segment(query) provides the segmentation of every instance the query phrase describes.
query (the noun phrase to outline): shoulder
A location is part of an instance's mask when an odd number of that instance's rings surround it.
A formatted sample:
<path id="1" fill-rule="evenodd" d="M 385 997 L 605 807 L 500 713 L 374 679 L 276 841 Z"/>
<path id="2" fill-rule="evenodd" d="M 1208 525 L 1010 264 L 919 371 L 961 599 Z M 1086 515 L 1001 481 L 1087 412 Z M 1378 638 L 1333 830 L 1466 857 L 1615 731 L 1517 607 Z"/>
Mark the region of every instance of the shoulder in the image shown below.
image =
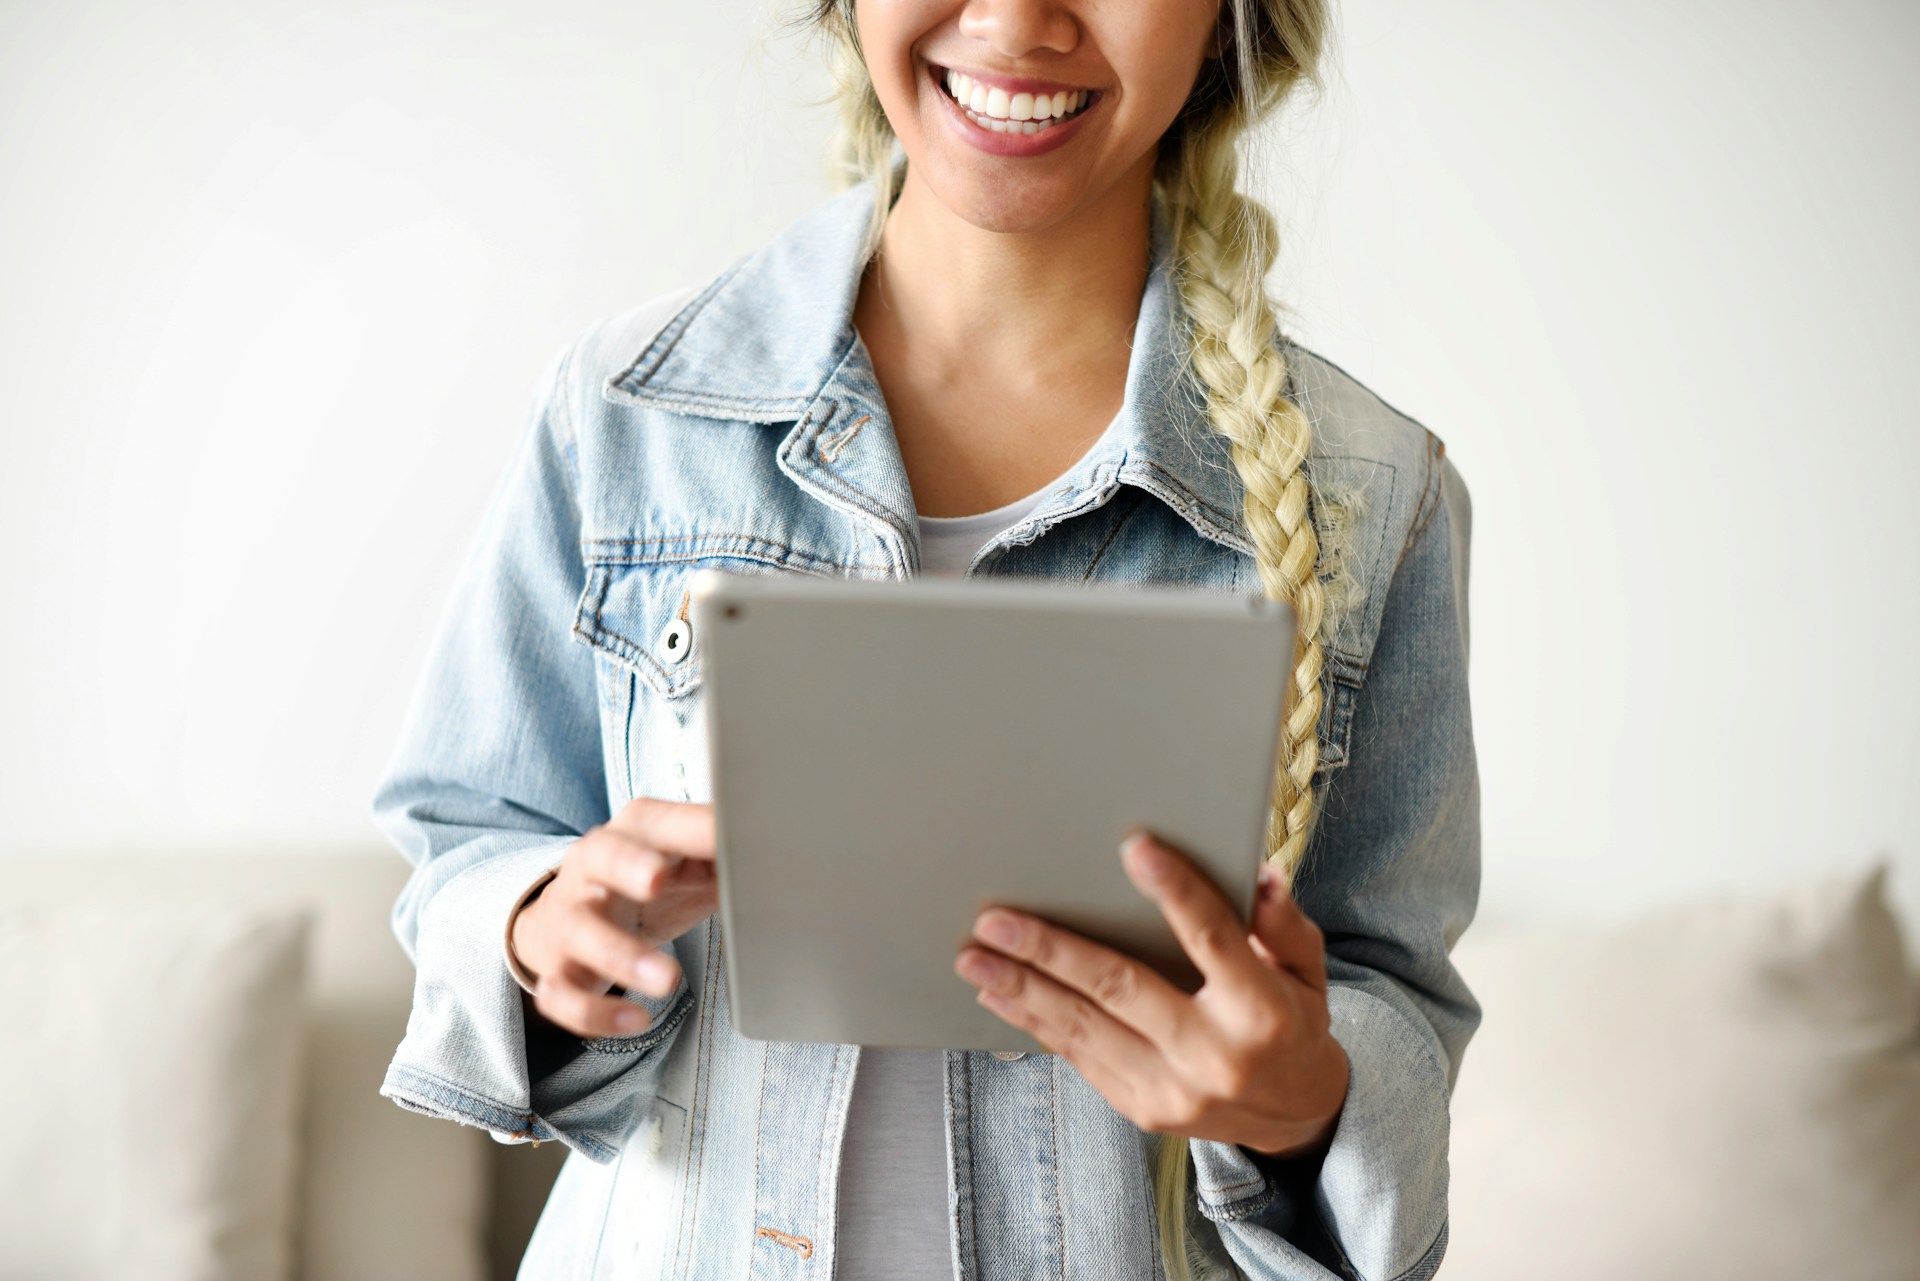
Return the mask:
<path id="1" fill-rule="evenodd" d="M 1465 499 L 1466 487 L 1441 437 L 1418 420 L 1395 407 L 1345 369 L 1323 355 L 1288 339 L 1282 344 L 1288 358 L 1288 393 L 1306 414 L 1313 428 L 1309 464 L 1327 472 L 1362 464 L 1395 472 L 1400 501 L 1409 534 L 1416 534 L 1443 503 Z"/>
<path id="2" fill-rule="evenodd" d="M 1280 345 L 1287 358 L 1287 392 L 1312 425 L 1308 466 L 1323 549 L 1323 577 L 1328 577 L 1335 649 L 1363 662 L 1381 623 L 1387 589 L 1410 547 L 1444 514 L 1456 571 L 1463 576 L 1470 507 L 1466 486 L 1439 435 L 1392 405 L 1337 363 L 1284 336 Z"/>

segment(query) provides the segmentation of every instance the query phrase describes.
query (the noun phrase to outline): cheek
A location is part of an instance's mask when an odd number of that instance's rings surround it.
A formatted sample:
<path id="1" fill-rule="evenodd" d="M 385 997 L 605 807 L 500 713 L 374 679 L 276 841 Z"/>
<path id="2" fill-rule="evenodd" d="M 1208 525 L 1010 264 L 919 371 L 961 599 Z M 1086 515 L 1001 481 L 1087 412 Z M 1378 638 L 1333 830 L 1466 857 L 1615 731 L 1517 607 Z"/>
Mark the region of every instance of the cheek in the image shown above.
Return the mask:
<path id="1" fill-rule="evenodd" d="M 915 46 L 938 20 L 935 6 L 910 0 L 864 0 L 857 8 L 857 28 L 860 36 L 861 54 L 880 101 L 891 119 L 912 107 L 917 92 Z"/>
<path id="2" fill-rule="evenodd" d="M 1203 68 L 1205 54 L 1212 42 L 1217 7 L 1214 3 L 1147 6 L 1141 13 L 1142 23 L 1115 37 L 1116 46 L 1123 45 L 1128 55 L 1124 66 L 1116 66 L 1122 84 L 1128 86 L 1135 115 L 1147 126 L 1157 121 L 1161 129 L 1170 124 L 1192 91 Z"/>

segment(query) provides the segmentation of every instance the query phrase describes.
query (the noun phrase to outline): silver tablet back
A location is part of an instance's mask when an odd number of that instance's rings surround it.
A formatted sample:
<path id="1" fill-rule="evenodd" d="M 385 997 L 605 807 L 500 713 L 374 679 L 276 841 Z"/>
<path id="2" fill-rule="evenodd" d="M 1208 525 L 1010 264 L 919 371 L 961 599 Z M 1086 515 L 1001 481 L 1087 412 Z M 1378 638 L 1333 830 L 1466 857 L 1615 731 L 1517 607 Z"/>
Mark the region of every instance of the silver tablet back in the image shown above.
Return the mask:
<path id="1" fill-rule="evenodd" d="M 1033 912 L 1148 960 L 1189 990 L 1199 981 L 1156 909 L 1126 879 L 1116 847 L 1127 826 L 1140 823 L 1195 858 L 1249 920 L 1292 664 L 1293 612 L 1281 602 L 1188 589 L 1091 587 L 1046 580 L 933 579 L 870 581 L 702 570 L 693 581 L 693 629 L 703 653 L 720 898 L 734 1026 L 756 1039 L 1032 1051 L 1038 1044 L 981 1007 L 952 966 L 979 910 L 996 902 Z"/>

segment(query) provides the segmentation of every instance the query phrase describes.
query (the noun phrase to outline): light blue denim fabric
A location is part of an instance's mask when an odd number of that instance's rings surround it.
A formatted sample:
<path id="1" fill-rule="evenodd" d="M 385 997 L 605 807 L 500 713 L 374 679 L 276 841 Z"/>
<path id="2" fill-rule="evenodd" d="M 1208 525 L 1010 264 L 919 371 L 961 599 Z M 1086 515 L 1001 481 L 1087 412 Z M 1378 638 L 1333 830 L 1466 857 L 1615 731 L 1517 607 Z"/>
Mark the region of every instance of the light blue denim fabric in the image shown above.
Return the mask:
<path id="1" fill-rule="evenodd" d="M 504 1142 L 557 1138 L 571 1149 L 520 1273 L 527 1278 L 830 1278 L 834 1266 L 838 1149 L 860 1051 L 845 1045 L 756 1042 L 732 1030 L 716 919 L 675 943 L 685 980 L 663 1001 L 625 994 L 656 1016 L 650 1030 L 529 1056 L 530 1003 L 507 969 L 501 940 L 509 907 L 573 840 L 638 795 L 709 800 L 699 640 L 677 661 L 662 646 L 695 569 L 710 565 L 873 578 L 913 577 L 919 549 L 911 493 L 872 367 L 850 320 L 871 189 L 862 185 L 821 204 L 714 279 L 597 324 L 552 360 L 529 429 L 457 580 L 395 753 L 373 801 L 375 819 L 414 867 L 391 922 L 417 973 L 412 1014 L 380 1091 L 407 1108 L 485 1128 Z M 1235 1146 L 1195 1139 L 1196 1237 L 1225 1274 L 1267 1278 L 1431 1276 L 1445 1250 L 1449 1092 L 1480 1011 L 1448 957 L 1473 913 L 1478 891 L 1478 784 L 1467 694 L 1469 497 L 1440 440 L 1324 359 L 1289 342 L 1291 393 L 1315 423 L 1311 470 L 1322 492 L 1351 497 L 1350 597 L 1326 656 L 1318 783 L 1323 814 L 1296 892 L 1327 938 L 1333 1029 L 1352 1061 L 1351 1091 L 1325 1161 L 1304 1166 L 1256 1160 Z M 954 1274 L 963 1281 L 1159 1278 L 1149 1167 L 1153 1143 L 1056 1057 L 948 1052 L 946 1070 Z M 1119 428 L 1020 524 L 982 550 L 971 572 L 1260 592 L 1236 474 L 1178 347 L 1165 212 L 1158 203 Z"/>

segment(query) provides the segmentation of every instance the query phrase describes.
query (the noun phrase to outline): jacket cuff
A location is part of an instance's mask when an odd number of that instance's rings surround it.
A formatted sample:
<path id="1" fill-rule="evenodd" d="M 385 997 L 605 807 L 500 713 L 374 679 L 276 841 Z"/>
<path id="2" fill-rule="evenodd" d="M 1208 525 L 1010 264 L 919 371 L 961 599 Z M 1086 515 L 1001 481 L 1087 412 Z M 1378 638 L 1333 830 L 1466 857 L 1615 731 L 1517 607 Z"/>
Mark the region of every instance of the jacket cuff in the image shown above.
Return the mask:
<path id="1" fill-rule="evenodd" d="M 1349 1090 L 1329 1146 L 1313 1180 L 1288 1181 L 1279 1170 L 1295 1164 L 1258 1156 L 1234 1144 L 1190 1139 L 1199 1211 L 1218 1227 L 1224 1244 L 1250 1277 L 1300 1276 L 1300 1243 L 1320 1239 L 1331 1248 L 1333 1273 L 1390 1281 L 1425 1281 L 1437 1268 L 1445 1248 L 1449 1095 L 1446 1070 L 1430 1035 L 1423 1035 L 1401 1012 L 1370 992 L 1337 984 L 1329 988 L 1330 1029 L 1349 1054 Z"/>
<path id="2" fill-rule="evenodd" d="M 378 1092 L 406 1109 L 486 1129 L 503 1143 L 554 1139 L 600 1163 L 613 1161 L 657 1082 L 662 1052 L 694 1004 L 683 973 L 672 994 L 656 999 L 616 987 L 614 994 L 646 1008 L 653 1022 L 636 1036 L 567 1039 L 566 1051 L 534 1077 L 529 1054 L 530 1000 L 506 959 L 502 942 L 510 917 L 546 872 L 556 868 L 572 838 L 486 853 L 443 884 L 420 910 L 414 949 L 414 999 L 404 1034 Z"/>

